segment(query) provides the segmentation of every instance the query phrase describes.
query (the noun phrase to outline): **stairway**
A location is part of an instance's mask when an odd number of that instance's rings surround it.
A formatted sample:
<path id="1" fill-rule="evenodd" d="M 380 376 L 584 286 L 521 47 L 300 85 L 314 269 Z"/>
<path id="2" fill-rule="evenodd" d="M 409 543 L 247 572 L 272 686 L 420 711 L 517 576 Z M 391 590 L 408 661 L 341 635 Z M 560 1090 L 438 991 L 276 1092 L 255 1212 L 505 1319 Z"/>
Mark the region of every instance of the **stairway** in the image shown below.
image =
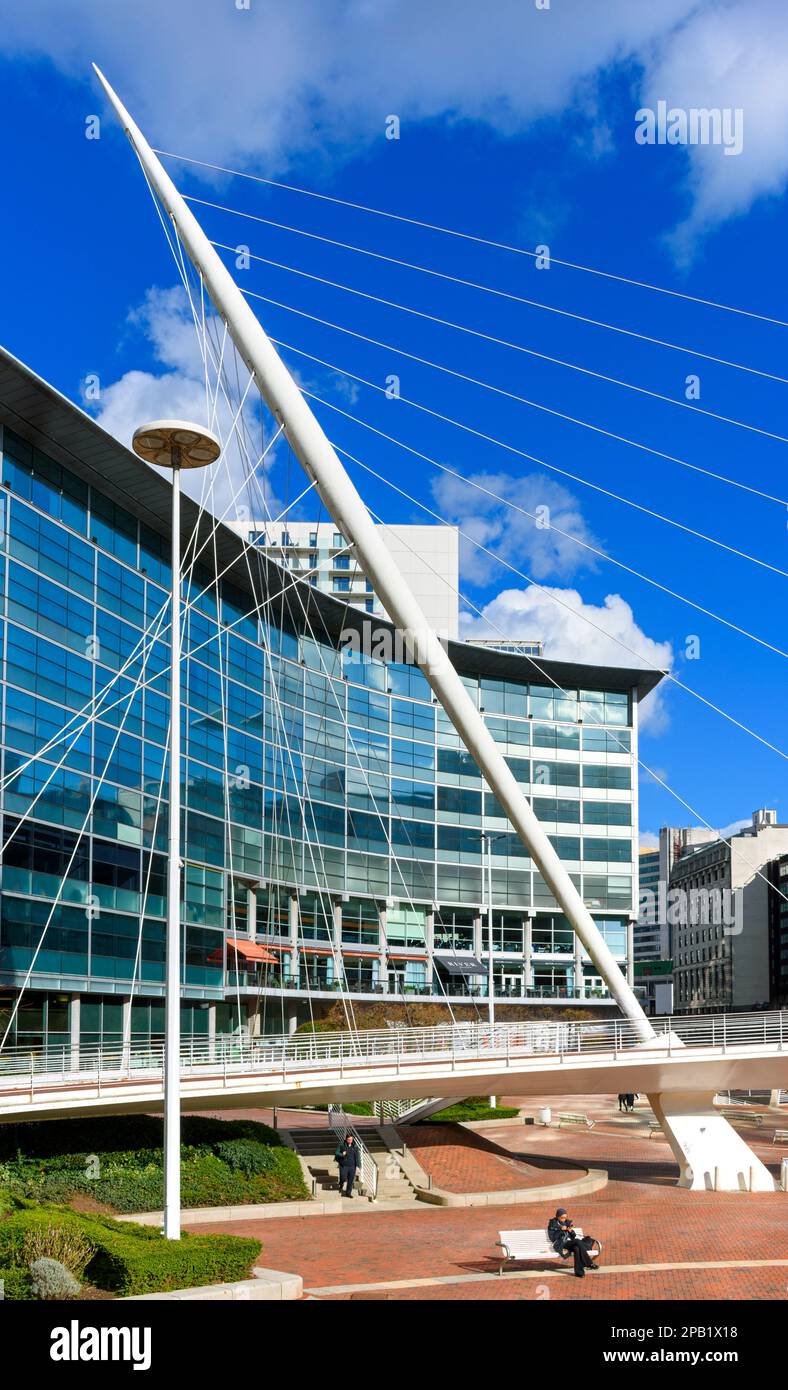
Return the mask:
<path id="1" fill-rule="evenodd" d="M 415 1200 L 416 1191 L 399 1166 L 396 1155 L 389 1147 L 379 1129 L 364 1129 L 363 1141 L 378 1169 L 377 1201 L 402 1202 Z"/>
<path id="2" fill-rule="evenodd" d="M 331 1128 L 310 1128 L 289 1129 L 290 1137 L 298 1153 L 304 1160 L 315 1182 L 315 1195 L 318 1200 L 338 1196 L 338 1168 L 334 1159 L 337 1140 Z M 378 1170 L 377 1200 L 389 1202 L 412 1200 L 415 1196 L 415 1190 L 406 1178 L 377 1128 L 365 1125 L 359 1134 Z M 367 1201 L 372 1200 L 356 1188 L 355 1196 Z"/>
<path id="3" fill-rule="evenodd" d="M 315 1127 L 311 1128 L 290 1128 L 288 1132 L 297 1152 L 304 1160 L 315 1183 L 315 1198 L 321 1200 L 330 1196 L 336 1197 L 338 1193 L 338 1168 L 333 1156 L 338 1142 L 332 1130 L 327 1127 Z"/>

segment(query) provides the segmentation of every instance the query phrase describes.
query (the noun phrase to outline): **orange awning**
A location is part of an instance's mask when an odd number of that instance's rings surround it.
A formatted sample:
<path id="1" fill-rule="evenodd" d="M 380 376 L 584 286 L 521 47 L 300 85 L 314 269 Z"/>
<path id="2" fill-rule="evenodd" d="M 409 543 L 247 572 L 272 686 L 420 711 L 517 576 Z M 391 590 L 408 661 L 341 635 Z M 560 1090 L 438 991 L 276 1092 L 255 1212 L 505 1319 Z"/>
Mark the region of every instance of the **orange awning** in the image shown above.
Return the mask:
<path id="1" fill-rule="evenodd" d="M 238 954 L 249 960 L 272 964 L 278 964 L 277 958 L 271 954 L 263 945 L 249 939 L 228 938 L 227 945 Z"/>
<path id="2" fill-rule="evenodd" d="M 343 949 L 342 952 L 343 957 L 361 958 L 370 959 L 378 959 L 380 954 L 379 951 L 350 949 Z"/>
<path id="3" fill-rule="evenodd" d="M 413 961 L 424 962 L 428 961 L 428 956 L 424 955 L 420 955 L 400 954 L 389 951 L 388 956 L 389 960 L 408 961 Z"/>

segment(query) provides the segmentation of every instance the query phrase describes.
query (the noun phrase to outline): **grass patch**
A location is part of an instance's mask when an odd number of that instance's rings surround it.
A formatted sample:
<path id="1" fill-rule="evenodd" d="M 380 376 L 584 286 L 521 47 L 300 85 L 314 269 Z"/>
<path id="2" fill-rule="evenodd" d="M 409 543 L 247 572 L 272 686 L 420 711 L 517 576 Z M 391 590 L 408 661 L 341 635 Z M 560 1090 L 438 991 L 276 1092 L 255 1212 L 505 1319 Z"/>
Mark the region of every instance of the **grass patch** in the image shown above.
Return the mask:
<path id="1" fill-rule="evenodd" d="M 127 1214 L 162 1209 L 164 1196 L 162 1119 L 150 1116 L 123 1116 L 119 1117 L 0 1126 L 0 1186 L 14 1197 L 67 1205 L 71 1204 Z M 308 1199 L 297 1157 L 268 1126 L 252 1121 L 229 1121 L 198 1117 L 182 1118 L 182 1204 L 184 1208 L 234 1205 Z"/>
<path id="2" fill-rule="evenodd" d="M 438 1122 L 467 1122 L 491 1119 L 508 1119 L 517 1117 L 519 1112 L 517 1108 L 496 1106 L 491 1108 L 487 1096 L 470 1097 L 436 1113 L 420 1123 L 432 1124 Z"/>

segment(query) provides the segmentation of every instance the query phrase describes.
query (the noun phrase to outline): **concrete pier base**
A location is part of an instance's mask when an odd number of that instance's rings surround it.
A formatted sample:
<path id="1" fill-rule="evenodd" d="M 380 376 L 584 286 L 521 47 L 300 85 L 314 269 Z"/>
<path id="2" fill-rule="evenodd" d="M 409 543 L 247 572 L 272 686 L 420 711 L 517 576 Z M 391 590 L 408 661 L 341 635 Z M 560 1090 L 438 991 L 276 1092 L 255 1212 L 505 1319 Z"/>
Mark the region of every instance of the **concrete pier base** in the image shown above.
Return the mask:
<path id="1" fill-rule="evenodd" d="M 776 1186 L 767 1168 L 713 1104 L 713 1095 L 707 1092 L 665 1092 L 649 1095 L 649 1101 L 669 1143 L 680 1170 L 679 1186 L 697 1190 L 773 1192 Z"/>

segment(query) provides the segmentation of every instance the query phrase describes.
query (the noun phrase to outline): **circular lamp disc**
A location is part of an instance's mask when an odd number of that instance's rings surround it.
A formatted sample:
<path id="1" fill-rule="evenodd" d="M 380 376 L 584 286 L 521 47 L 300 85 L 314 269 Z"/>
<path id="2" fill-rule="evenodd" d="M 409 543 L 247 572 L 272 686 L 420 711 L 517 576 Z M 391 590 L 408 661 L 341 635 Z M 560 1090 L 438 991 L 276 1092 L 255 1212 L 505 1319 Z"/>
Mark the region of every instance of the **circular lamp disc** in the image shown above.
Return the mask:
<path id="1" fill-rule="evenodd" d="M 136 454 L 148 463 L 167 468 L 180 467 L 186 469 L 205 467 L 215 462 L 221 454 L 221 444 L 217 437 L 205 427 L 187 421 L 173 420 L 160 420 L 151 422 L 138 428 L 133 435 L 132 446 Z"/>

